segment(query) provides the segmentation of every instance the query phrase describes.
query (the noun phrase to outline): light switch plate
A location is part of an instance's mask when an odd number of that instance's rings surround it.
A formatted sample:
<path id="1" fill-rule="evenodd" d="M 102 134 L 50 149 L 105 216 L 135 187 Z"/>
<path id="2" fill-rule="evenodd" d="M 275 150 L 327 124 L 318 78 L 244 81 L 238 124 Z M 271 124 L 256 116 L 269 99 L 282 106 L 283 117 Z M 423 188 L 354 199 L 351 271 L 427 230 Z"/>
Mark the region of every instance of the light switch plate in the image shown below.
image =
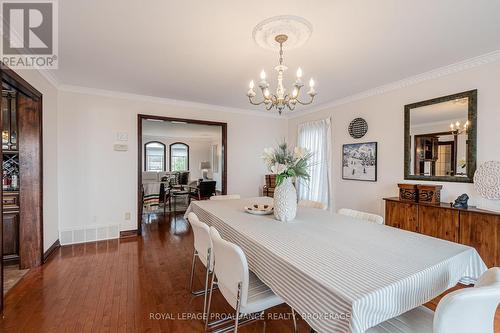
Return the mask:
<path id="1" fill-rule="evenodd" d="M 118 132 L 116 136 L 117 137 L 117 141 L 128 141 L 128 133 L 124 132 Z"/>

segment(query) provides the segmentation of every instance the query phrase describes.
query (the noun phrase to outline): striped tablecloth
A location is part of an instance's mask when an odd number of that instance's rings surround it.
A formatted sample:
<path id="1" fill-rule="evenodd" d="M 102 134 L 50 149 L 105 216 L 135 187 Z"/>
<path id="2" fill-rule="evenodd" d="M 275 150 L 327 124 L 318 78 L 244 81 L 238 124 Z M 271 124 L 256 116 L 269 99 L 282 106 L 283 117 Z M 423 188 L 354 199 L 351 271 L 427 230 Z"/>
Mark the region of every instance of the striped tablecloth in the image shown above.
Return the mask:
<path id="1" fill-rule="evenodd" d="M 238 200 L 216 201 L 197 201 L 192 203 L 186 213 L 193 212 L 204 222 L 218 229 L 223 238 L 239 245 L 246 255 L 251 270 L 278 295 L 303 316 L 310 326 L 318 332 L 360 332 L 423 304 L 455 285 L 464 277 L 475 279 L 487 268 L 474 248 L 382 225 L 375 224 L 312 208 L 299 208 L 296 219 L 289 223 L 278 222 L 271 216 L 256 216 L 245 213 L 243 207 L 255 203 L 272 203 L 271 198 L 251 198 Z"/>

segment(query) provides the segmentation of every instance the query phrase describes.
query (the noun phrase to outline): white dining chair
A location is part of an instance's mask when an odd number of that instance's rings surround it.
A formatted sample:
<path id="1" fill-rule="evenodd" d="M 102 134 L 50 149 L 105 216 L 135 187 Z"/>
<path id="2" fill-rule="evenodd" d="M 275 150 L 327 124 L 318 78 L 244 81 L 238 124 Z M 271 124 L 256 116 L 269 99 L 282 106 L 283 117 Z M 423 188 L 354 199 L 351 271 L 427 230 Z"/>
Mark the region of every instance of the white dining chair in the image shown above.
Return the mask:
<path id="1" fill-rule="evenodd" d="M 215 279 L 217 279 L 217 284 L 222 295 L 235 311 L 234 332 L 238 332 L 238 327 L 253 321 L 252 314 L 262 313 L 267 309 L 285 302 L 278 296 L 253 273 L 249 270 L 247 260 L 245 255 L 240 247 L 221 238 L 220 234 L 214 227 L 210 227 L 210 235 L 212 240 L 215 259 L 214 273 L 212 278 L 207 309 L 207 317 L 210 318 L 210 307 Z M 218 327 L 229 320 L 222 320 L 222 321 L 210 323 L 206 322 L 205 331 L 211 326 Z M 295 313 L 292 308 L 292 314 L 294 326 L 294 332 L 297 332 Z M 220 330 L 226 331 L 233 327 L 233 324 Z M 246 315 L 246 319 L 241 319 L 241 315 Z"/>
<path id="2" fill-rule="evenodd" d="M 466 288 L 454 291 L 444 296 L 439 303 L 435 312 L 423 306 L 416 308 L 367 330 L 366 333 L 469 333 L 475 332 L 488 333 L 494 333 L 494 319 L 497 307 L 500 303 L 500 268 L 494 267 L 485 272 L 478 280 L 473 288 Z"/>
<path id="3" fill-rule="evenodd" d="M 343 215 L 353 217 L 359 219 L 360 219 L 379 224 L 384 224 L 384 218 L 381 216 L 374 214 L 364 212 L 346 208 L 340 208 L 337 213 Z"/>
<path id="4" fill-rule="evenodd" d="M 210 200 L 228 200 L 235 199 L 239 199 L 242 197 L 238 194 L 232 194 L 228 195 L 218 195 L 212 196 L 211 195 Z"/>
<path id="5" fill-rule="evenodd" d="M 212 252 L 212 242 L 210 238 L 210 234 L 208 225 L 200 221 L 196 214 L 191 211 L 188 215 L 188 220 L 192 228 L 194 237 L 194 249 L 192 261 L 192 265 L 189 286 L 191 293 L 196 296 L 204 295 L 203 313 L 205 316 L 206 310 L 207 298 L 208 294 L 209 278 L 213 271 L 214 260 L 214 256 Z M 205 267 L 206 269 L 204 290 L 193 291 L 193 283 L 195 274 L 196 258 L 198 258 Z"/>
<path id="6" fill-rule="evenodd" d="M 319 209 L 326 210 L 327 208 L 327 206 L 321 202 L 309 200 L 301 200 L 298 202 L 298 206 L 301 207 L 306 207 Z"/>

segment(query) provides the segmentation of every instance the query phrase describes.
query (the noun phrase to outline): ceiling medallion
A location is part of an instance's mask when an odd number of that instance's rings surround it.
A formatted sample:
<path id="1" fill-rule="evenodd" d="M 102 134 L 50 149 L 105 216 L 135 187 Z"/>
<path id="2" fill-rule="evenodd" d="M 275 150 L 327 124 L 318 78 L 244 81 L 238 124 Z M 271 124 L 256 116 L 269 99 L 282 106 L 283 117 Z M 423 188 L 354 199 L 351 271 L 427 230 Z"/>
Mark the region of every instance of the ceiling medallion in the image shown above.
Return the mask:
<path id="1" fill-rule="evenodd" d="M 304 85 L 301 80 L 302 74 L 302 70 L 299 66 L 296 73 L 296 79 L 291 94 L 287 93 L 283 83 L 283 74 L 289 68 L 283 64 L 283 50 L 295 48 L 300 46 L 305 43 L 312 33 L 312 25 L 306 20 L 296 16 L 277 16 L 263 21 L 256 26 L 253 31 L 253 37 L 257 44 L 265 49 L 279 50 L 279 63 L 275 68 L 278 74 L 275 93 L 270 93 L 269 84 L 266 80 L 266 74 L 264 70 L 260 73 L 260 79 L 258 86 L 262 93 L 262 100 L 258 101 L 254 101 L 256 94 L 254 90 L 255 84 L 253 80 L 249 83 L 249 88 L 247 95 L 251 104 L 256 105 L 264 105 L 267 111 L 275 108 L 281 114 L 286 107 L 291 111 L 295 110 L 296 104 L 307 105 L 312 103 L 316 94 L 314 87 L 314 80 L 311 78 L 309 82 L 309 90 L 306 95 L 309 95 L 309 101 L 305 102 L 299 99 L 300 91 Z"/>

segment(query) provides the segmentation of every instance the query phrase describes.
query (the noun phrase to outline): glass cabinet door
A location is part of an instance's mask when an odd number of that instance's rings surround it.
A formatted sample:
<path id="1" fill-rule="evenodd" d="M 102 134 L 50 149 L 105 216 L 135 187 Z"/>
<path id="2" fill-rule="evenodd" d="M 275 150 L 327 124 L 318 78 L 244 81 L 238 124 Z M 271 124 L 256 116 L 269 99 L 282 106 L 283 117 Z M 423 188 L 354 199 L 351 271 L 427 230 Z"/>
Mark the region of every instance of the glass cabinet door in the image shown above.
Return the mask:
<path id="1" fill-rule="evenodd" d="M 10 141 L 11 147 L 10 145 L 10 150 L 18 150 L 17 137 L 17 117 L 16 102 L 16 98 L 14 97 L 10 99 Z"/>
<path id="2" fill-rule="evenodd" d="M 10 127 L 10 120 L 9 99 L 6 95 L 2 95 L 2 101 L 1 105 L 2 109 L 2 148 L 3 150 L 7 150 L 9 149 Z"/>
<path id="3" fill-rule="evenodd" d="M 1 106 L 2 110 L 2 149 L 8 151 L 14 151 L 18 150 L 17 137 L 17 125 L 16 102 L 16 98 L 15 94 L 10 93 L 2 94 L 2 102 Z"/>

